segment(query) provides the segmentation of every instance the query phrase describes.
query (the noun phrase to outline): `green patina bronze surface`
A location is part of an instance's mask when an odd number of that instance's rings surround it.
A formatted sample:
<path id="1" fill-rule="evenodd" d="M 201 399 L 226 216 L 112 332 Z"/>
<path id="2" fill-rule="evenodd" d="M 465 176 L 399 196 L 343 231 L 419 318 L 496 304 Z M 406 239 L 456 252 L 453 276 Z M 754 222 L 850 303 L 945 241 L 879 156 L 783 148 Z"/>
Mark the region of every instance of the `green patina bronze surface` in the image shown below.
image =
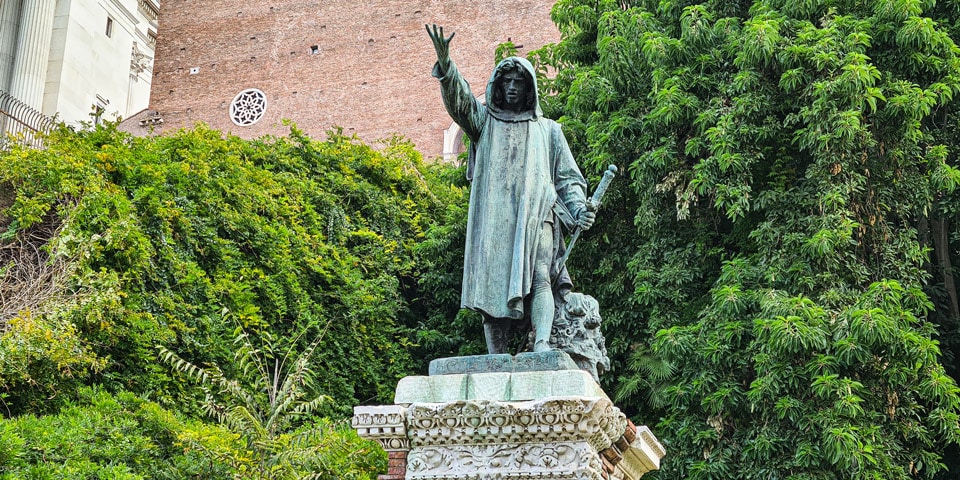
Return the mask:
<path id="1" fill-rule="evenodd" d="M 444 38 L 442 28 L 427 29 L 437 53 L 433 74 L 440 82 L 443 101 L 449 114 L 471 140 L 471 152 L 467 175 L 472 183 L 469 204 L 461 306 L 481 313 L 484 317 L 487 345 L 490 353 L 505 353 L 511 321 L 529 317 L 534 331 L 534 351 L 549 351 L 549 338 L 555 310 L 555 300 L 560 300 L 572 286 L 563 266 L 558 261 L 562 254 L 561 222 L 567 228 L 590 228 L 596 215 L 587 208 L 586 183 L 573 158 L 559 124 L 543 117 L 539 104 L 535 71 L 527 59 L 509 57 L 498 64 L 486 85 L 485 103 L 477 99 L 449 56 L 449 44 L 453 37 Z"/>
<path id="2" fill-rule="evenodd" d="M 539 371 L 578 370 L 578 366 L 567 353 L 556 350 L 544 352 L 525 352 L 514 356 L 506 354 L 483 355 L 443 358 L 431 361 L 429 367 L 429 376 L 458 374 L 493 373 L 509 373 Z"/>

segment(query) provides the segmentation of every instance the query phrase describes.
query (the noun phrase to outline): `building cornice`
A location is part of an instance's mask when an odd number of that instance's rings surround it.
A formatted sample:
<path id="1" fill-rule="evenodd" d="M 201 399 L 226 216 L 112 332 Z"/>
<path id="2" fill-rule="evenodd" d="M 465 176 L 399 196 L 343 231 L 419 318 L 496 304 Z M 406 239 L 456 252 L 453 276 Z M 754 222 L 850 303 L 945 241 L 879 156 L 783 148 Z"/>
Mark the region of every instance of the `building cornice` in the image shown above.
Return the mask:
<path id="1" fill-rule="evenodd" d="M 141 13 L 152 23 L 156 23 L 158 19 L 159 11 L 159 6 L 152 0 L 138 0 L 138 8 Z"/>
<path id="2" fill-rule="evenodd" d="M 149 32 L 144 32 L 138 29 L 137 28 L 134 34 L 137 40 L 139 41 L 146 51 L 150 52 L 151 57 L 155 51 L 155 37 L 151 38 Z"/>

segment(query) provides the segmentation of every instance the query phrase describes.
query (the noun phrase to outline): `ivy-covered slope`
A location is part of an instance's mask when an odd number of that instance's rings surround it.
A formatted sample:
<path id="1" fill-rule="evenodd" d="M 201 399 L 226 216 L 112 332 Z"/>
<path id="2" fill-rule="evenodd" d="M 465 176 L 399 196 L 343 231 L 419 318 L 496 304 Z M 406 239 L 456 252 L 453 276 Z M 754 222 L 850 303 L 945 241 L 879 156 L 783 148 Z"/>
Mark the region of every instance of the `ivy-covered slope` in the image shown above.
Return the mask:
<path id="1" fill-rule="evenodd" d="M 309 139 L 294 127 L 288 137 L 245 141 L 201 126 L 160 138 L 133 138 L 108 125 L 85 132 L 58 131 L 51 135 L 44 150 L 14 148 L 0 154 L 0 291 L 5 334 L 0 340 L 0 391 L 8 413 L 51 411 L 80 384 L 93 383 L 141 394 L 178 408 L 190 405 L 196 389 L 157 360 L 159 344 L 198 365 L 217 364 L 231 377 L 242 379 L 246 372 L 234 371 L 233 340 L 240 328 L 256 340 L 259 331 L 271 333 L 270 348 L 302 350 L 319 336 L 323 337 L 315 356 L 315 391 L 332 397 L 343 413 L 359 402 L 390 400 L 396 379 L 421 367 L 412 347 L 417 323 L 411 305 L 417 305 L 417 265 L 412 251 L 449 195 L 460 195 L 459 190 L 429 184 L 431 176 L 410 144 L 396 140 L 375 150 L 333 130 L 324 142 Z"/>

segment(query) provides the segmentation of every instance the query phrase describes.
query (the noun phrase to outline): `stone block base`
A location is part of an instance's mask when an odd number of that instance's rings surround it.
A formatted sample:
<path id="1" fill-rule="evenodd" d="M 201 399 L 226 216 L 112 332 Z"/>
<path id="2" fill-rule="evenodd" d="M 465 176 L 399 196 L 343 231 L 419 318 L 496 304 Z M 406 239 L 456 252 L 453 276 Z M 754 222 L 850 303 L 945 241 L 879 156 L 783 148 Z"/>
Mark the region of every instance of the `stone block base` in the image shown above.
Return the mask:
<path id="1" fill-rule="evenodd" d="M 409 377 L 400 382 L 395 406 L 355 406 L 353 424 L 361 437 L 378 441 L 388 452 L 390 460 L 389 472 L 378 480 L 559 480 L 635 480 L 648 471 L 658 469 L 664 449 L 646 427 L 635 427 L 611 401 L 596 384 L 586 385 L 575 372 L 561 370 L 552 372 L 496 372 Z M 531 375 L 546 375 L 531 383 Z M 557 382 L 544 383 L 551 374 Z"/>

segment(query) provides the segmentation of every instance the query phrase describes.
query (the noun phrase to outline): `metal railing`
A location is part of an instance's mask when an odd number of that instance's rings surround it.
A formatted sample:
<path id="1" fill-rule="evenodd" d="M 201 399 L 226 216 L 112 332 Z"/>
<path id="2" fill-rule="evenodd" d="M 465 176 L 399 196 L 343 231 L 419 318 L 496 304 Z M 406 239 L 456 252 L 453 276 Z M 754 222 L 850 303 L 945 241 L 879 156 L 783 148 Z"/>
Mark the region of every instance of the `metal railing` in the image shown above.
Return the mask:
<path id="1" fill-rule="evenodd" d="M 40 134 L 49 133 L 55 126 L 54 120 L 27 105 L 4 91 L 0 91 L 0 148 L 4 148 L 7 142 L 14 140 L 38 148 L 44 146 Z"/>

